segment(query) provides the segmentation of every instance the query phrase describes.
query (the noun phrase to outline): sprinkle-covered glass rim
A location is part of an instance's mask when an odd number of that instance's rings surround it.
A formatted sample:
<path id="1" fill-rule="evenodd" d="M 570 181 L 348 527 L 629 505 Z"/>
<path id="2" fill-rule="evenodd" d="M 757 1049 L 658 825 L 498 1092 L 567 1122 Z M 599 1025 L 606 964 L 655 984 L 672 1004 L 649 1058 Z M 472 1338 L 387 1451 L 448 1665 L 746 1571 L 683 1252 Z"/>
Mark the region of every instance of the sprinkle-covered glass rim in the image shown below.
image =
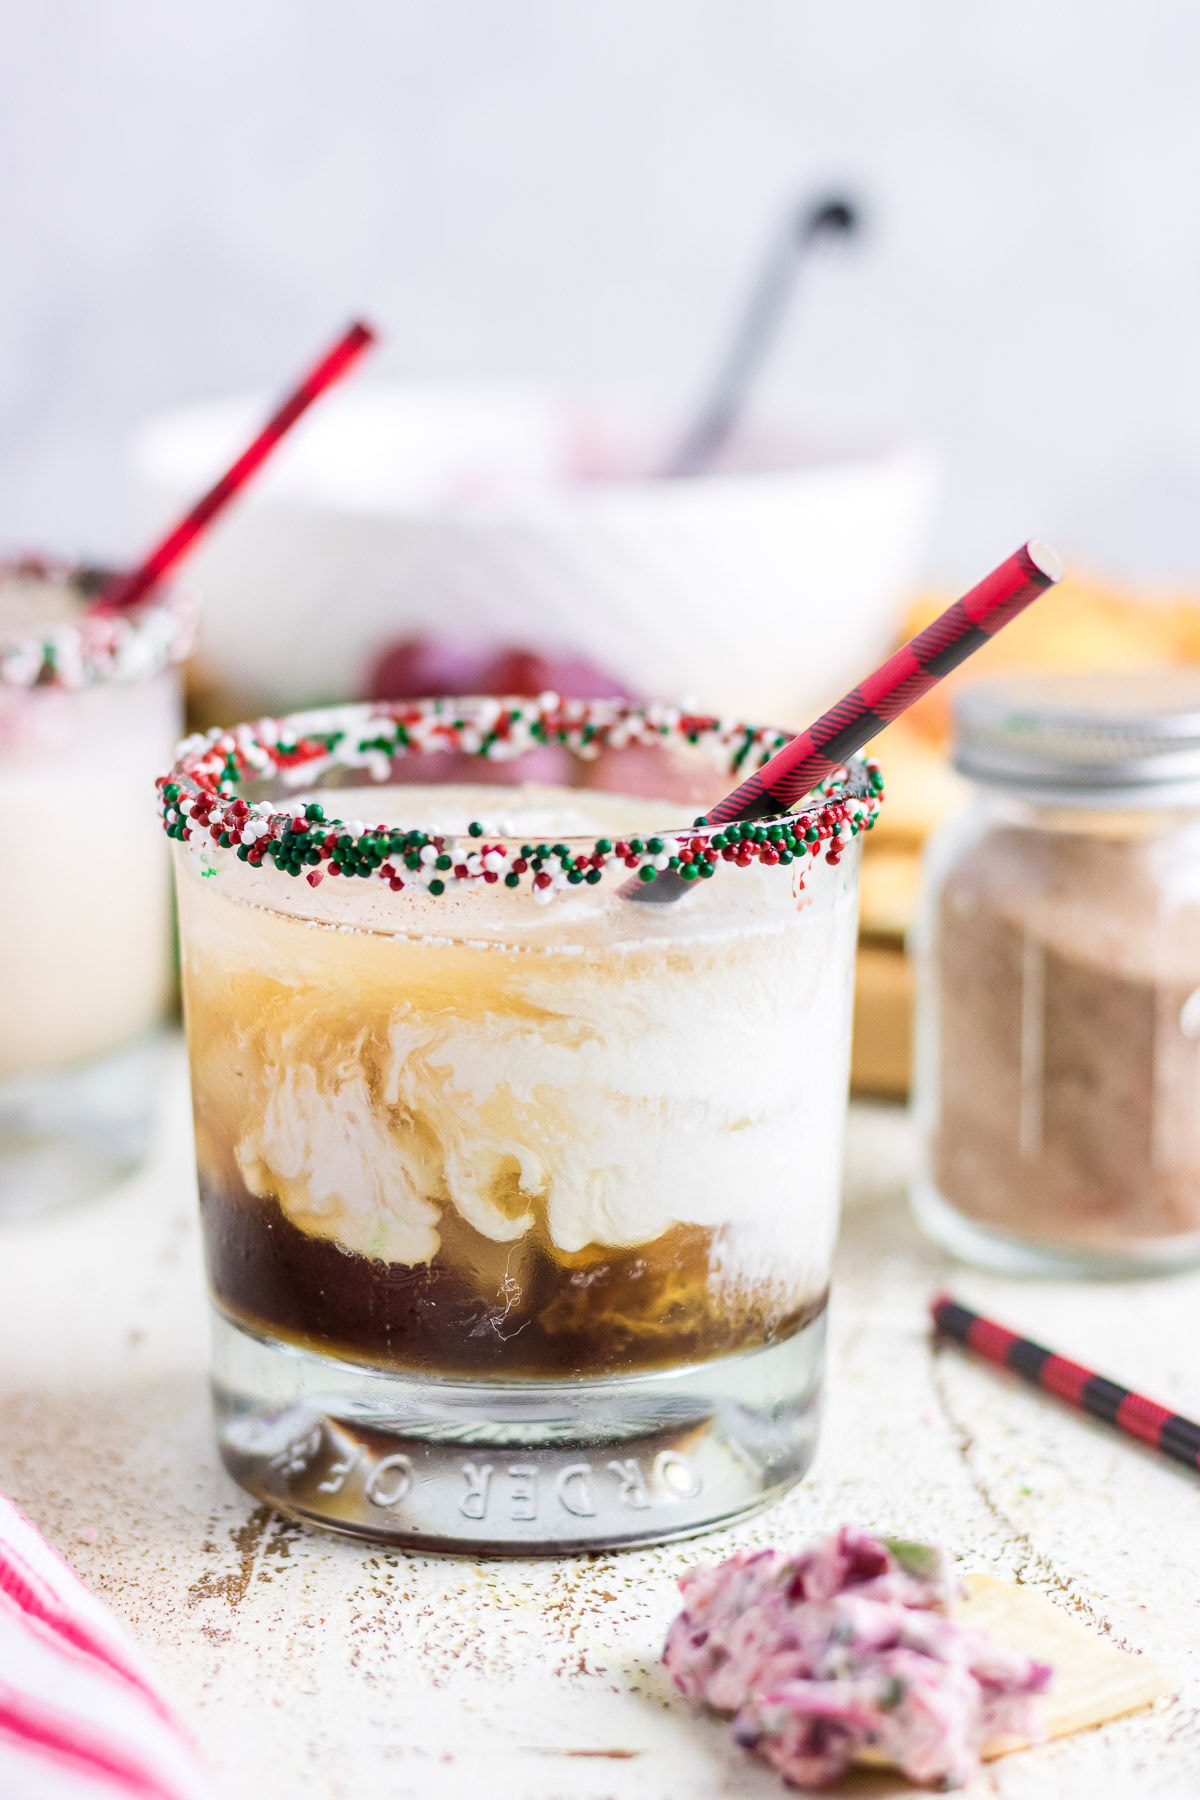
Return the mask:
<path id="1" fill-rule="evenodd" d="M 101 683 L 129 683 L 147 680 L 173 665 L 184 662 L 194 649 L 197 615 L 195 600 L 183 589 L 171 588 L 128 610 L 102 611 L 86 605 L 109 581 L 109 572 L 54 559 L 27 556 L 0 560 L 0 583 L 13 579 L 66 585 L 77 592 L 81 603 L 78 616 L 0 633 L 0 689 L 66 688 L 77 689 Z"/>
<path id="2" fill-rule="evenodd" d="M 767 761 L 792 735 L 663 704 L 636 705 L 610 700 L 581 701 L 545 694 L 537 698 L 453 698 L 330 707 L 218 730 L 183 741 L 174 767 L 157 782 L 166 835 L 199 851 L 232 851 L 241 862 L 318 885 L 328 876 L 360 877 L 437 896 L 462 883 L 531 888 L 539 900 L 582 884 L 595 885 L 611 873 L 650 882 L 668 868 L 687 880 L 710 878 L 720 861 L 735 866 L 789 864 L 822 855 L 834 866 L 853 837 L 873 826 L 884 786 L 876 763 L 858 759 L 822 783 L 798 809 L 770 818 L 716 828 L 703 819 L 651 835 L 517 844 L 476 821 L 459 835 L 340 820 L 316 802 L 283 811 L 278 799 L 249 800 L 242 790 L 266 779 L 300 790 L 332 774 L 357 774 L 382 785 L 407 757 L 455 751 L 502 763 L 548 745 L 561 746 L 586 762 L 609 750 L 649 745 L 698 749 L 732 778 L 744 777 Z"/>

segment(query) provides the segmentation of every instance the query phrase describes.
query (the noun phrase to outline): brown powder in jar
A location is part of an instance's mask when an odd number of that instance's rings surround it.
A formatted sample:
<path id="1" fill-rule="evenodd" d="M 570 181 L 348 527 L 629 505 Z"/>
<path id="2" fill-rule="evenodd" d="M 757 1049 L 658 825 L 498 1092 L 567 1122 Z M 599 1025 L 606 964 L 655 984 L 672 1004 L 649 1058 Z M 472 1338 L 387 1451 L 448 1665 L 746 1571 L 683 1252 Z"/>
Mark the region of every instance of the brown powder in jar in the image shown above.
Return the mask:
<path id="1" fill-rule="evenodd" d="M 943 885 L 938 913 L 937 1104 L 931 1146 L 931 1174 L 940 1194 L 960 1213 L 986 1227 L 1045 1243 L 1102 1251 L 1200 1231 L 1200 880 L 1186 881 L 1200 861 L 1193 827 L 1181 854 L 1182 830 L 1152 817 L 1118 821 L 1073 814 L 1067 830 L 1000 826 L 962 855 Z"/>

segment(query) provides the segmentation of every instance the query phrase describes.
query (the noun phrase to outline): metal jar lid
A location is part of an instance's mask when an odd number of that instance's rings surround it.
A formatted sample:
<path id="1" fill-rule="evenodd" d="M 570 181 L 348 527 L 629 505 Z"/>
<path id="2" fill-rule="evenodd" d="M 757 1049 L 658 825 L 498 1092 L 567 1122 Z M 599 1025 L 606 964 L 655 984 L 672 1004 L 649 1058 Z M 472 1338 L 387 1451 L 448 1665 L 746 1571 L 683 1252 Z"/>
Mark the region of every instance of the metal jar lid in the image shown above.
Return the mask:
<path id="1" fill-rule="evenodd" d="M 1010 675 L 966 687 L 956 701 L 955 767 L 971 780 L 1052 804 L 1083 806 L 1167 807 L 1200 803 L 1200 668 L 1172 668 L 1129 671 L 1043 672 Z"/>

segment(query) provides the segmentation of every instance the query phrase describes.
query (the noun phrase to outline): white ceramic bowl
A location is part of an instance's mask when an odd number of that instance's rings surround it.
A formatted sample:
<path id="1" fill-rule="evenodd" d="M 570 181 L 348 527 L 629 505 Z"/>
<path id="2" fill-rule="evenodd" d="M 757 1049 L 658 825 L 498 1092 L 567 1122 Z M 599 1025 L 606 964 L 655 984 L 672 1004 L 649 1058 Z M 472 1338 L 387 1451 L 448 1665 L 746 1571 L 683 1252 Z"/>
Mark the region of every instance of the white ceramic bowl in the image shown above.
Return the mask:
<path id="1" fill-rule="evenodd" d="M 913 446 L 678 480 L 621 477 L 604 470 L 638 466 L 599 419 L 540 390 L 509 384 L 357 383 L 324 400 L 299 426 L 252 490 L 225 516 L 191 566 L 207 605 L 201 644 L 204 670 L 229 705 L 271 711 L 360 693 L 376 655 L 390 642 L 420 633 L 584 656 L 643 694 L 678 697 L 764 721 L 800 724 L 873 665 L 895 631 L 899 607 L 919 572 L 935 487 L 929 456 Z M 135 465 L 158 523 L 192 499 L 245 443 L 267 410 L 264 398 L 192 406 L 148 422 L 135 439 Z"/>

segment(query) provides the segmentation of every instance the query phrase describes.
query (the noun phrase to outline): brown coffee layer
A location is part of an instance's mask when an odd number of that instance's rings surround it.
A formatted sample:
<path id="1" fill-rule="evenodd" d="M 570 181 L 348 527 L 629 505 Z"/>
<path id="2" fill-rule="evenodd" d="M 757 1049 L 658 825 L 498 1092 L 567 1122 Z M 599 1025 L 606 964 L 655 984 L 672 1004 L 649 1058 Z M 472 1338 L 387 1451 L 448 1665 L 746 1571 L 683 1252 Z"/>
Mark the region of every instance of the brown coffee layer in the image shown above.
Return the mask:
<path id="1" fill-rule="evenodd" d="M 648 1245 L 621 1251 L 590 1250 L 574 1256 L 559 1255 L 528 1239 L 497 1245 L 461 1223 L 449 1209 L 443 1220 L 441 1250 L 431 1263 L 414 1266 L 378 1262 L 298 1230 L 274 1200 L 225 1191 L 202 1179 L 201 1202 L 210 1283 L 222 1307 L 254 1328 L 345 1359 L 442 1377 L 564 1379 L 637 1373 L 750 1351 L 786 1339 L 824 1310 L 824 1292 L 786 1311 L 771 1297 L 715 1285 L 711 1272 L 714 1232 L 693 1226 L 676 1226 Z"/>

